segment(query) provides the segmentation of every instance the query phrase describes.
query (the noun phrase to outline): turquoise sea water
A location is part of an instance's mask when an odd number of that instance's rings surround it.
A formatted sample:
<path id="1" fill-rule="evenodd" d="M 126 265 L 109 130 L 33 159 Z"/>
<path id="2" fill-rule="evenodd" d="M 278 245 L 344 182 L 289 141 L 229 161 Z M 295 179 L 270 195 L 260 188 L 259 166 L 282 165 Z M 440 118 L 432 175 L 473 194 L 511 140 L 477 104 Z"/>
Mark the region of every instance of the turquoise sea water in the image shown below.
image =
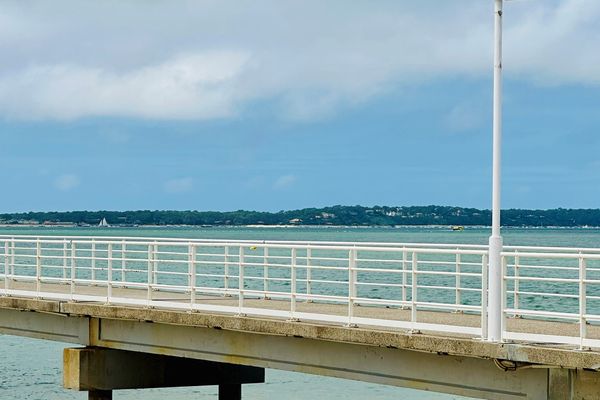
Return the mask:
<path id="1" fill-rule="evenodd" d="M 236 239 L 359 241 L 486 244 L 490 231 L 486 229 L 467 229 L 462 232 L 454 232 L 441 228 L 312 228 L 296 227 L 292 228 L 107 228 L 0 228 L 0 234 L 53 235 L 95 235 L 118 236 L 174 237 Z M 62 390 L 61 361 L 63 344 L 8 336 L 0 336 L 0 351 L 2 355 L 0 366 L 0 399 L 86 399 L 86 394 Z M 252 400 L 267 399 L 311 399 L 318 397 L 325 399 L 390 399 L 439 400 L 464 399 L 459 397 L 384 386 L 281 371 L 268 370 L 266 384 L 249 385 L 244 388 L 244 399 Z M 506 229 L 504 233 L 506 245 L 600 247 L 600 229 Z M 155 400 L 167 398 L 175 400 L 207 399 L 216 398 L 216 387 L 188 388 L 145 390 L 143 395 L 144 399 Z M 115 393 L 115 399 L 136 399 L 141 397 L 141 391 L 120 391 Z"/>

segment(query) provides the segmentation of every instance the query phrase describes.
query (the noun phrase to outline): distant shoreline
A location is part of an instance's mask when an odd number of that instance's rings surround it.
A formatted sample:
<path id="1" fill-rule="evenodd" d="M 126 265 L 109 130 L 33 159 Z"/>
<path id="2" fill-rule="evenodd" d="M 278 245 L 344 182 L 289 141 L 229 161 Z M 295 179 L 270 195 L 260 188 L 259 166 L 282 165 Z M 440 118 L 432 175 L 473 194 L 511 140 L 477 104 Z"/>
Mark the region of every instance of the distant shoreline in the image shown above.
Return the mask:
<path id="1" fill-rule="evenodd" d="M 58 223 L 50 225 L 38 224 L 0 224 L 0 228 L 34 228 L 49 229 L 58 228 L 81 229 L 125 229 L 148 228 L 201 228 L 205 229 L 216 228 L 225 228 L 276 229 L 310 228 L 321 229 L 371 229 L 375 228 L 398 229 L 408 229 L 412 228 L 419 229 L 451 229 L 453 225 L 304 225 L 300 224 L 296 225 L 258 225 L 254 224 L 244 225 L 197 225 L 175 224 L 167 224 L 157 225 L 153 224 L 127 225 L 111 225 L 107 227 L 101 227 L 93 225 L 75 225 L 67 223 L 63 224 Z M 502 226 L 503 229 L 574 229 L 589 230 L 600 229 L 600 226 L 555 226 L 551 225 L 545 226 L 509 226 Z M 491 229 L 491 226 L 481 225 L 461 225 L 465 230 L 476 229 Z"/>
<path id="2" fill-rule="evenodd" d="M 90 227 L 105 223 L 109 225 L 126 227 L 157 226 L 211 227 L 222 226 L 271 227 L 307 226 L 312 227 L 438 227 L 460 226 L 471 227 L 486 227 L 492 224 L 491 210 L 448 206 L 371 206 L 373 207 L 336 205 L 330 207 L 284 210 L 273 212 L 239 210 L 235 211 L 153 210 L 112 211 L 105 210 L 91 211 L 57 211 L 14 213 L 0 214 L 0 225 L 21 226 L 43 226 L 66 227 L 73 225 Z M 567 209 L 560 208 L 544 210 L 506 209 L 501 211 L 501 219 L 503 227 L 569 227 L 592 228 L 600 226 L 600 209 Z"/>

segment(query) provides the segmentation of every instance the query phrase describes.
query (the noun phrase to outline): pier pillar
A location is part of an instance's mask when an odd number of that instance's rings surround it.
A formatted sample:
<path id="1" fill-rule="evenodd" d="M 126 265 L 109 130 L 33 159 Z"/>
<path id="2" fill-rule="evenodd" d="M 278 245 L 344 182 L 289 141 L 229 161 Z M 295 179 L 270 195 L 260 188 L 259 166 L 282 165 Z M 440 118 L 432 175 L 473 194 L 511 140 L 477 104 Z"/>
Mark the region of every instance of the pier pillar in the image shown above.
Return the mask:
<path id="1" fill-rule="evenodd" d="M 88 393 L 88 400 L 111 400 L 113 399 L 111 390 L 89 390 Z"/>
<path id="2" fill-rule="evenodd" d="M 548 400 L 600 400 L 600 373 L 595 371 L 590 371 L 578 369 L 549 369 Z"/>
<path id="3" fill-rule="evenodd" d="M 219 395 L 218 400 L 241 400 L 242 396 L 242 384 L 224 384 L 219 386 Z"/>
<path id="4" fill-rule="evenodd" d="M 148 388 L 219 385 L 219 400 L 241 400 L 241 384 L 264 383 L 264 369 L 262 368 L 161 355 L 93 347 L 85 348 L 66 348 L 63 354 L 63 386 L 68 389 L 88 391 L 88 400 L 112 400 L 112 391 L 122 389 L 141 389 Z"/>

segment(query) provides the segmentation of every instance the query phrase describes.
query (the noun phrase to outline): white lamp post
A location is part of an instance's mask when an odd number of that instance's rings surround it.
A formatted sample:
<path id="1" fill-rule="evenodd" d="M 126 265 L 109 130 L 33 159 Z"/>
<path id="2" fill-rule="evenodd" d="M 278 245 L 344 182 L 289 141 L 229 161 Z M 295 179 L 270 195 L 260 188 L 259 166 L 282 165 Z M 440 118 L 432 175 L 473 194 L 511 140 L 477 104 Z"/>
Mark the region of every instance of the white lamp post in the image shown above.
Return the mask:
<path id="1" fill-rule="evenodd" d="M 501 341 L 502 325 L 502 269 L 501 253 L 503 245 L 503 241 L 500 230 L 501 171 L 501 149 L 502 127 L 502 24 L 503 0 L 495 0 L 495 40 L 494 73 L 493 118 L 493 178 L 492 201 L 492 233 L 489 239 L 489 275 L 488 304 L 489 308 L 488 331 L 487 337 L 489 341 Z"/>

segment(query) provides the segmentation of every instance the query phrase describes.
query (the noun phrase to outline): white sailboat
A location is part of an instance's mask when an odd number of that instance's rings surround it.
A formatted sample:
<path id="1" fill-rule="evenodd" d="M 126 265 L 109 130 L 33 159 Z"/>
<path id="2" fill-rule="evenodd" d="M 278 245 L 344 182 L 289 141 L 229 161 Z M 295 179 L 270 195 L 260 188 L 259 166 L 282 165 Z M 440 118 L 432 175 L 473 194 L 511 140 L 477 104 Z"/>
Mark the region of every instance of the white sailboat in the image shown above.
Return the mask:
<path id="1" fill-rule="evenodd" d="M 110 226 L 107 221 L 106 218 L 102 218 L 102 219 L 98 225 L 98 227 L 110 227 Z"/>

